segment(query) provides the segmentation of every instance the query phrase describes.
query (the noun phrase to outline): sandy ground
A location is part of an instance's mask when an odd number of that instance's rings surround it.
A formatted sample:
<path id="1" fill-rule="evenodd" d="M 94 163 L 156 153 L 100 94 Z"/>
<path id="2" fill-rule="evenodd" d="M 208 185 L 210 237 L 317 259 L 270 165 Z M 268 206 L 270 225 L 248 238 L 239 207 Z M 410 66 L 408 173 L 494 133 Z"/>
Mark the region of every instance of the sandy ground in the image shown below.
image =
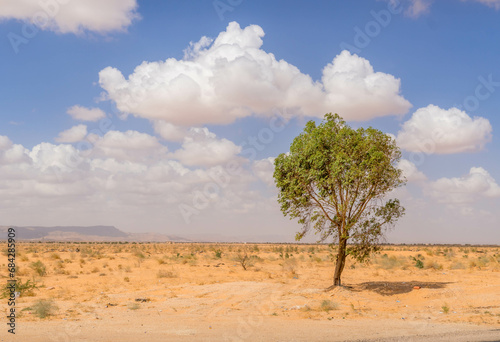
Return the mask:
<path id="1" fill-rule="evenodd" d="M 0 330 L 0 341 L 219 341 L 500 341 L 500 248 L 420 247 L 387 247 L 367 265 L 348 263 L 343 276 L 344 287 L 324 291 L 331 283 L 333 264 L 329 247 L 262 245 L 219 245 L 171 244 L 125 245 L 25 244 L 18 249 L 18 275 L 20 280 L 35 279 L 38 288 L 24 294 L 17 300 L 16 336 L 9 335 L 5 327 Z M 44 319 L 39 317 L 39 300 L 49 301 L 55 306 Z M 252 258 L 245 271 L 238 256 L 246 254 Z M 46 274 L 41 276 L 33 264 L 39 261 L 44 265 Z M 7 314 L 7 298 L 0 302 L 0 310 Z M 416 266 L 416 260 L 421 260 L 420 268 Z"/>

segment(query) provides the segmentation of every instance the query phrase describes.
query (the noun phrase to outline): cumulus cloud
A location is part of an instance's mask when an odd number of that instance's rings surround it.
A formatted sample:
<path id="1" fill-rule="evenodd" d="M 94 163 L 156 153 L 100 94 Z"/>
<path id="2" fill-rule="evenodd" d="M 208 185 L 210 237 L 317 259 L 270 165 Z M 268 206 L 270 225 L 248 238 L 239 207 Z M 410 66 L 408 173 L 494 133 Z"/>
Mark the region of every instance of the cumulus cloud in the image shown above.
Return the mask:
<path id="1" fill-rule="evenodd" d="M 394 7 L 402 5 L 403 6 L 405 15 L 413 18 L 417 18 L 425 14 L 429 13 L 433 2 L 433 0 L 388 0 Z M 498 10 L 500 9 L 500 0 L 460 0 L 463 2 L 476 2 Z"/>
<path id="2" fill-rule="evenodd" d="M 407 180 L 409 182 L 413 182 L 424 181 L 428 178 L 422 172 L 418 170 L 415 164 L 410 161 L 405 159 L 401 159 L 398 164 L 397 167 L 403 171 L 403 175 Z"/>
<path id="3" fill-rule="evenodd" d="M 77 105 L 71 107 L 67 110 L 67 114 L 69 114 L 73 119 L 83 121 L 97 121 L 101 119 L 106 117 L 106 114 L 101 109 L 97 108 L 88 108 Z"/>
<path id="4" fill-rule="evenodd" d="M 472 203 L 481 198 L 493 198 L 500 197 L 500 187 L 495 180 L 484 168 L 478 167 L 472 167 L 467 175 L 459 178 L 442 178 L 430 183 L 430 191 L 431 195 L 440 201 L 446 203 L 457 204 Z"/>
<path id="5" fill-rule="evenodd" d="M 487 119 L 480 117 L 471 118 L 467 113 L 456 108 L 446 110 L 434 105 L 430 105 L 416 111 L 409 120 L 404 123 L 397 136 L 397 141 L 400 146 L 407 151 L 428 153 L 445 154 L 465 152 L 476 152 L 482 150 L 491 139 L 492 126 Z"/>
<path id="6" fill-rule="evenodd" d="M 130 130 L 125 132 L 115 131 L 108 131 L 102 138 L 94 135 L 88 139 L 94 143 L 93 154 L 100 157 L 113 158 L 117 160 L 132 161 L 145 161 L 148 159 L 164 158 L 168 149 L 160 143 L 157 138 L 148 134 Z"/>
<path id="7" fill-rule="evenodd" d="M 8 137 L 0 135 L 0 164 L 3 165 L 24 163 L 29 161 L 27 154 L 28 150 L 21 145 L 17 144 L 13 144 L 11 140 Z"/>
<path id="8" fill-rule="evenodd" d="M 172 155 L 173 158 L 177 159 L 183 164 L 190 166 L 213 166 L 223 164 L 228 162 L 236 156 L 241 151 L 241 147 L 226 139 L 218 139 L 215 134 L 211 132 L 206 128 L 191 128 L 187 136 L 185 136 L 181 148 L 175 151 Z"/>
<path id="9" fill-rule="evenodd" d="M 120 111 L 153 120 L 162 120 L 174 125 L 228 124 L 239 118 L 254 114 L 271 115 L 277 107 L 299 115 L 321 117 L 328 112 L 337 112 L 348 120 L 366 120 L 378 116 L 405 114 L 412 105 L 400 95 L 400 80 L 391 75 L 380 72 L 375 72 L 369 61 L 347 51 L 343 51 L 324 68 L 321 81 L 313 81 L 311 77 L 284 60 L 276 60 L 275 56 L 262 49 L 264 30 L 255 24 L 242 29 L 237 22 L 232 22 L 214 41 L 204 36 L 198 43 L 191 43 L 182 60 L 171 58 L 164 61 L 141 63 L 127 79 L 117 68 L 107 67 L 99 72 L 99 83 Z"/>
<path id="10" fill-rule="evenodd" d="M 255 175 L 263 182 L 267 185 L 274 188 L 275 184 L 273 176 L 274 170 L 274 157 L 269 157 L 261 160 L 257 160 L 253 162 L 252 169 Z"/>
<path id="11" fill-rule="evenodd" d="M 154 129 L 156 133 L 166 141 L 181 142 L 188 133 L 188 128 L 176 126 L 164 121 L 158 120 L 153 123 Z"/>
<path id="12" fill-rule="evenodd" d="M 215 165 L 207 159 L 203 159 L 197 149 L 202 147 L 187 144 L 180 148 L 182 161 L 174 159 L 156 137 L 136 131 L 110 131 L 102 136 L 89 133 L 84 141 L 91 143 L 83 150 L 80 145 L 41 143 L 29 149 L 13 143 L 8 137 L 0 136 L 0 215 L 4 221 L 21 225 L 30 224 L 47 225 L 79 223 L 83 225 L 112 224 L 122 228 L 140 229 L 147 226 L 147 230 L 160 229 L 166 227 L 182 227 L 186 224 L 185 217 L 192 221 L 207 223 L 208 219 L 218 223 L 213 227 L 220 227 L 221 215 L 236 222 L 241 220 L 241 215 L 257 216 L 269 211 L 269 199 L 251 187 L 255 178 L 248 164 L 239 163 L 240 167 L 229 168 L 224 165 Z M 218 147 L 226 148 L 227 143 L 206 129 L 198 128 L 187 132 L 193 142 L 209 146 L 205 153 L 219 152 Z M 240 148 L 230 144 L 231 153 L 213 156 L 220 161 L 233 158 Z M 30 212 L 29 218 L 21 213 Z M 180 205 L 185 209 L 181 213 Z"/>
<path id="13" fill-rule="evenodd" d="M 82 124 L 74 126 L 67 130 L 60 132 L 58 136 L 54 139 L 56 142 L 67 143 L 72 143 L 76 142 L 81 141 L 86 137 L 87 133 L 87 126 Z"/>
<path id="14" fill-rule="evenodd" d="M 54 31 L 58 33 L 70 33 L 79 34 L 88 31 L 104 34 L 103 33 L 115 31 L 123 31 L 131 24 L 133 20 L 139 18 L 136 10 L 138 6 L 136 0 L 109 0 L 105 1 L 93 0 L 49 1 L 27 0 L 3 0 L 0 9 L 0 19 L 10 19 L 26 21 L 30 22 L 42 29 Z"/>

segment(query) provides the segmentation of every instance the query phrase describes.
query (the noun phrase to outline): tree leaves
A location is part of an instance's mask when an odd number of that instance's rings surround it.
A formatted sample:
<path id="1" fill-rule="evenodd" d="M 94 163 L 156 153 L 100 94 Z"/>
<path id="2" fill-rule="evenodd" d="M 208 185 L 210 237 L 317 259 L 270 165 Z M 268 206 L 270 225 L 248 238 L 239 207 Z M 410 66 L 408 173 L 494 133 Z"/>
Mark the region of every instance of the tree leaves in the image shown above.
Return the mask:
<path id="1" fill-rule="evenodd" d="M 359 260 L 365 259 L 376 247 L 386 228 L 392 226 L 404 213 L 404 209 L 400 205 L 399 200 L 384 200 L 387 193 L 404 184 L 402 172 L 395 166 L 402 155 L 394 140 L 384 133 L 371 127 L 355 129 L 349 127 L 339 115 L 328 113 L 321 125 L 316 125 L 314 121 L 309 121 L 300 135 L 296 137 L 291 145 L 289 154 L 281 154 L 276 158 L 274 176 L 279 192 L 278 200 L 284 215 L 299 221 L 303 228 L 296 236 L 297 240 L 301 240 L 311 228 L 321 236 L 319 241 L 349 239 L 353 246 L 349 248 L 348 253 Z"/>

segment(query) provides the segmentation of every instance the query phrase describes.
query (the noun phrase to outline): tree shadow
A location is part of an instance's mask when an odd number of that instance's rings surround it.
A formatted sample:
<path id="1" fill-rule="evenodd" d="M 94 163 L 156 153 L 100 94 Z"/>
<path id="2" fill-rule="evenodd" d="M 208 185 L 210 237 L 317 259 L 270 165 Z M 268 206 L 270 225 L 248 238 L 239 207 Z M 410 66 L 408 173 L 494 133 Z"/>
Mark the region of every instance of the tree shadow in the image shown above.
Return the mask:
<path id="1" fill-rule="evenodd" d="M 441 289 L 445 287 L 452 282 L 423 282 L 419 281 L 399 282 L 377 281 L 367 282 L 353 285 L 352 284 L 351 291 L 357 292 L 366 291 L 370 291 L 386 296 L 407 293 L 421 289 Z M 414 289 L 415 285 L 419 287 L 419 289 Z"/>

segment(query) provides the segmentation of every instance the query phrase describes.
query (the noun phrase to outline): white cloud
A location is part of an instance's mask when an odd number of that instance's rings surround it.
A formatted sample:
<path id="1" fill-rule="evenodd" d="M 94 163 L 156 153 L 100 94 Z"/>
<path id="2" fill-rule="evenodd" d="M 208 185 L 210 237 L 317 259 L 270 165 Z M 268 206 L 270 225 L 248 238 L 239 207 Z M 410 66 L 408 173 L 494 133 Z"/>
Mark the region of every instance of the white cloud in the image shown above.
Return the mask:
<path id="1" fill-rule="evenodd" d="M 424 181 L 428 178 L 422 172 L 417 169 L 416 165 L 408 160 L 404 159 L 401 159 L 398 164 L 397 167 L 403 171 L 403 174 L 405 178 L 406 178 L 408 182 L 415 182 Z"/>
<path id="2" fill-rule="evenodd" d="M 10 19 L 27 21 L 34 24 L 41 29 L 54 31 L 60 33 L 72 33 L 79 34 L 87 31 L 96 32 L 101 34 L 114 31 L 123 31 L 131 24 L 133 20 L 140 17 L 136 12 L 137 6 L 136 0 L 108 0 L 104 1 L 96 0 L 47 1 L 29 0 L 2 0 L 0 8 L 0 19 Z"/>
<path id="3" fill-rule="evenodd" d="M 388 0 L 394 7 L 402 5 L 401 4 L 402 1 L 405 8 L 404 14 L 408 16 L 416 18 L 426 13 L 428 13 L 432 3 L 432 0 L 405 0 L 399 1 L 401 0 Z"/>
<path id="4" fill-rule="evenodd" d="M 181 142 L 188 133 L 188 128 L 176 126 L 164 121 L 158 120 L 153 123 L 155 132 L 161 137 L 168 141 Z"/>
<path id="5" fill-rule="evenodd" d="M 211 166 L 220 165 L 228 162 L 234 158 L 241 150 L 241 147 L 226 139 L 218 139 L 215 134 L 211 132 L 206 128 L 190 128 L 188 135 L 184 139 L 181 148 L 173 153 L 172 157 L 179 160 L 183 164 L 191 166 Z"/>
<path id="6" fill-rule="evenodd" d="M 500 187 L 489 173 L 484 168 L 478 167 L 472 167 L 467 175 L 459 178 L 442 178 L 430 183 L 430 194 L 441 202 L 455 204 L 472 203 L 481 198 L 491 198 L 500 197 Z"/>
<path id="7" fill-rule="evenodd" d="M 474 1 L 485 5 L 493 8 L 497 10 L 499 10 L 500 8 L 500 0 L 461 0 L 464 1 Z"/>
<path id="8" fill-rule="evenodd" d="M 73 119 L 83 121 L 97 121 L 101 119 L 106 117 L 106 114 L 101 109 L 97 108 L 88 108 L 76 105 L 71 107 L 67 110 L 67 112 Z"/>
<path id="9" fill-rule="evenodd" d="M 400 80 L 391 75 L 380 72 L 375 72 L 369 61 L 356 55 L 352 55 L 347 51 L 342 51 L 333 61 L 324 68 L 322 81 L 326 92 L 325 110 L 331 108 L 348 119 L 361 120 L 366 120 L 377 117 L 393 114 L 403 114 L 407 112 L 412 105 L 399 94 L 400 90 Z"/>
<path id="10" fill-rule="evenodd" d="M 93 154 L 99 157 L 113 158 L 117 160 L 130 161 L 142 161 L 144 162 L 153 159 L 166 157 L 167 148 L 160 143 L 156 137 L 143 133 L 129 130 L 125 132 L 115 131 L 109 131 L 101 138 L 94 136 L 92 136 L 89 140 L 94 142 Z"/>
<path id="11" fill-rule="evenodd" d="M 261 160 L 257 160 L 253 162 L 252 169 L 255 175 L 262 181 L 269 186 L 274 188 L 275 184 L 273 176 L 274 170 L 274 158 L 270 157 Z"/>
<path id="12" fill-rule="evenodd" d="M 464 112 L 456 108 L 446 110 L 434 105 L 430 105 L 426 107 L 418 109 L 409 120 L 404 123 L 401 131 L 398 132 L 397 141 L 400 146 L 407 151 L 418 152 L 444 154 L 466 152 L 476 152 L 483 149 L 486 144 L 491 140 L 492 127 L 487 119 L 480 117 L 471 118 Z"/>
<path id="13" fill-rule="evenodd" d="M 27 153 L 30 152 L 21 145 L 13 144 L 12 142 L 8 137 L 0 135 L 0 165 L 18 164 L 22 163 L 29 162 L 29 159 Z"/>
<path id="14" fill-rule="evenodd" d="M 413 17 L 419 17 L 419 16 L 428 12 L 431 4 L 431 1 L 427 0 L 411 0 L 411 3 L 409 7 L 406 12 L 409 15 Z"/>
<path id="15" fill-rule="evenodd" d="M 219 229 L 221 214 L 233 223 L 241 220 L 241 216 L 254 218 L 269 211 L 269 200 L 252 187 L 255 177 L 248 166 L 242 166 L 237 170 L 224 165 L 210 166 L 211 162 L 202 158 L 190 145 L 181 148 L 185 154 L 182 158 L 189 162 L 191 157 L 196 164 L 207 164 L 207 166 L 188 165 L 173 159 L 155 137 L 135 131 L 109 131 L 102 137 L 89 134 L 85 141 L 92 142 L 94 146 L 86 150 L 67 144 L 40 143 L 29 150 L 12 142 L 9 138 L 0 135 L 0 215 L 6 223 L 20 225 L 30 224 L 43 225 L 75 225 L 113 224 L 122 229 L 143 229 L 150 230 L 168 227 L 185 227 L 186 223 L 179 208 L 181 204 L 191 207 L 196 212 L 189 220 L 206 223 L 208 219 L 218 223 L 212 228 Z M 192 129 L 188 136 L 195 142 L 209 146 L 209 154 L 217 150 L 217 146 L 227 147 L 223 139 L 219 139 L 207 129 Z M 234 155 L 240 148 L 236 147 L 231 153 L 212 156 L 222 162 L 227 157 L 233 160 L 242 161 Z M 281 220 L 278 210 L 274 216 Z"/>
<path id="16" fill-rule="evenodd" d="M 61 143 L 72 143 L 76 142 L 81 141 L 86 137 L 87 133 L 87 126 L 82 124 L 74 126 L 67 130 L 60 132 L 58 136 L 54 140 Z"/>
<path id="17" fill-rule="evenodd" d="M 368 60 L 344 51 L 324 68 L 321 82 L 314 82 L 312 78 L 284 60 L 276 60 L 274 55 L 261 49 L 264 32 L 260 26 L 252 25 L 242 29 L 235 21 L 212 42 L 206 36 L 186 49 L 184 60 L 169 59 L 157 62 L 144 62 L 126 79 L 118 69 L 111 67 L 104 68 L 99 74 L 100 85 L 107 93 L 108 98 L 114 101 L 120 111 L 153 120 L 162 120 L 174 125 L 228 124 L 235 120 L 252 114 L 271 115 L 277 107 L 294 114 L 321 117 L 328 112 L 336 112 L 348 120 L 364 120 L 380 116 L 405 114 L 412 105 L 400 95 L 400 80 L 388 74 L 374 71 Z"/>
<path id="18" fill-rule="evenodd" d="M 402 5 L 404 7 L 404 11 L 405 15 L 413 18 L 417 18 L 424 14 L 429 13 L 433 2 L 433 0 L 387 0 L 395 7 Z M 497 10 L 500 10 L 500 0 L 460 0 L 463 2 L 476 2 L 488 6 Z"/>

